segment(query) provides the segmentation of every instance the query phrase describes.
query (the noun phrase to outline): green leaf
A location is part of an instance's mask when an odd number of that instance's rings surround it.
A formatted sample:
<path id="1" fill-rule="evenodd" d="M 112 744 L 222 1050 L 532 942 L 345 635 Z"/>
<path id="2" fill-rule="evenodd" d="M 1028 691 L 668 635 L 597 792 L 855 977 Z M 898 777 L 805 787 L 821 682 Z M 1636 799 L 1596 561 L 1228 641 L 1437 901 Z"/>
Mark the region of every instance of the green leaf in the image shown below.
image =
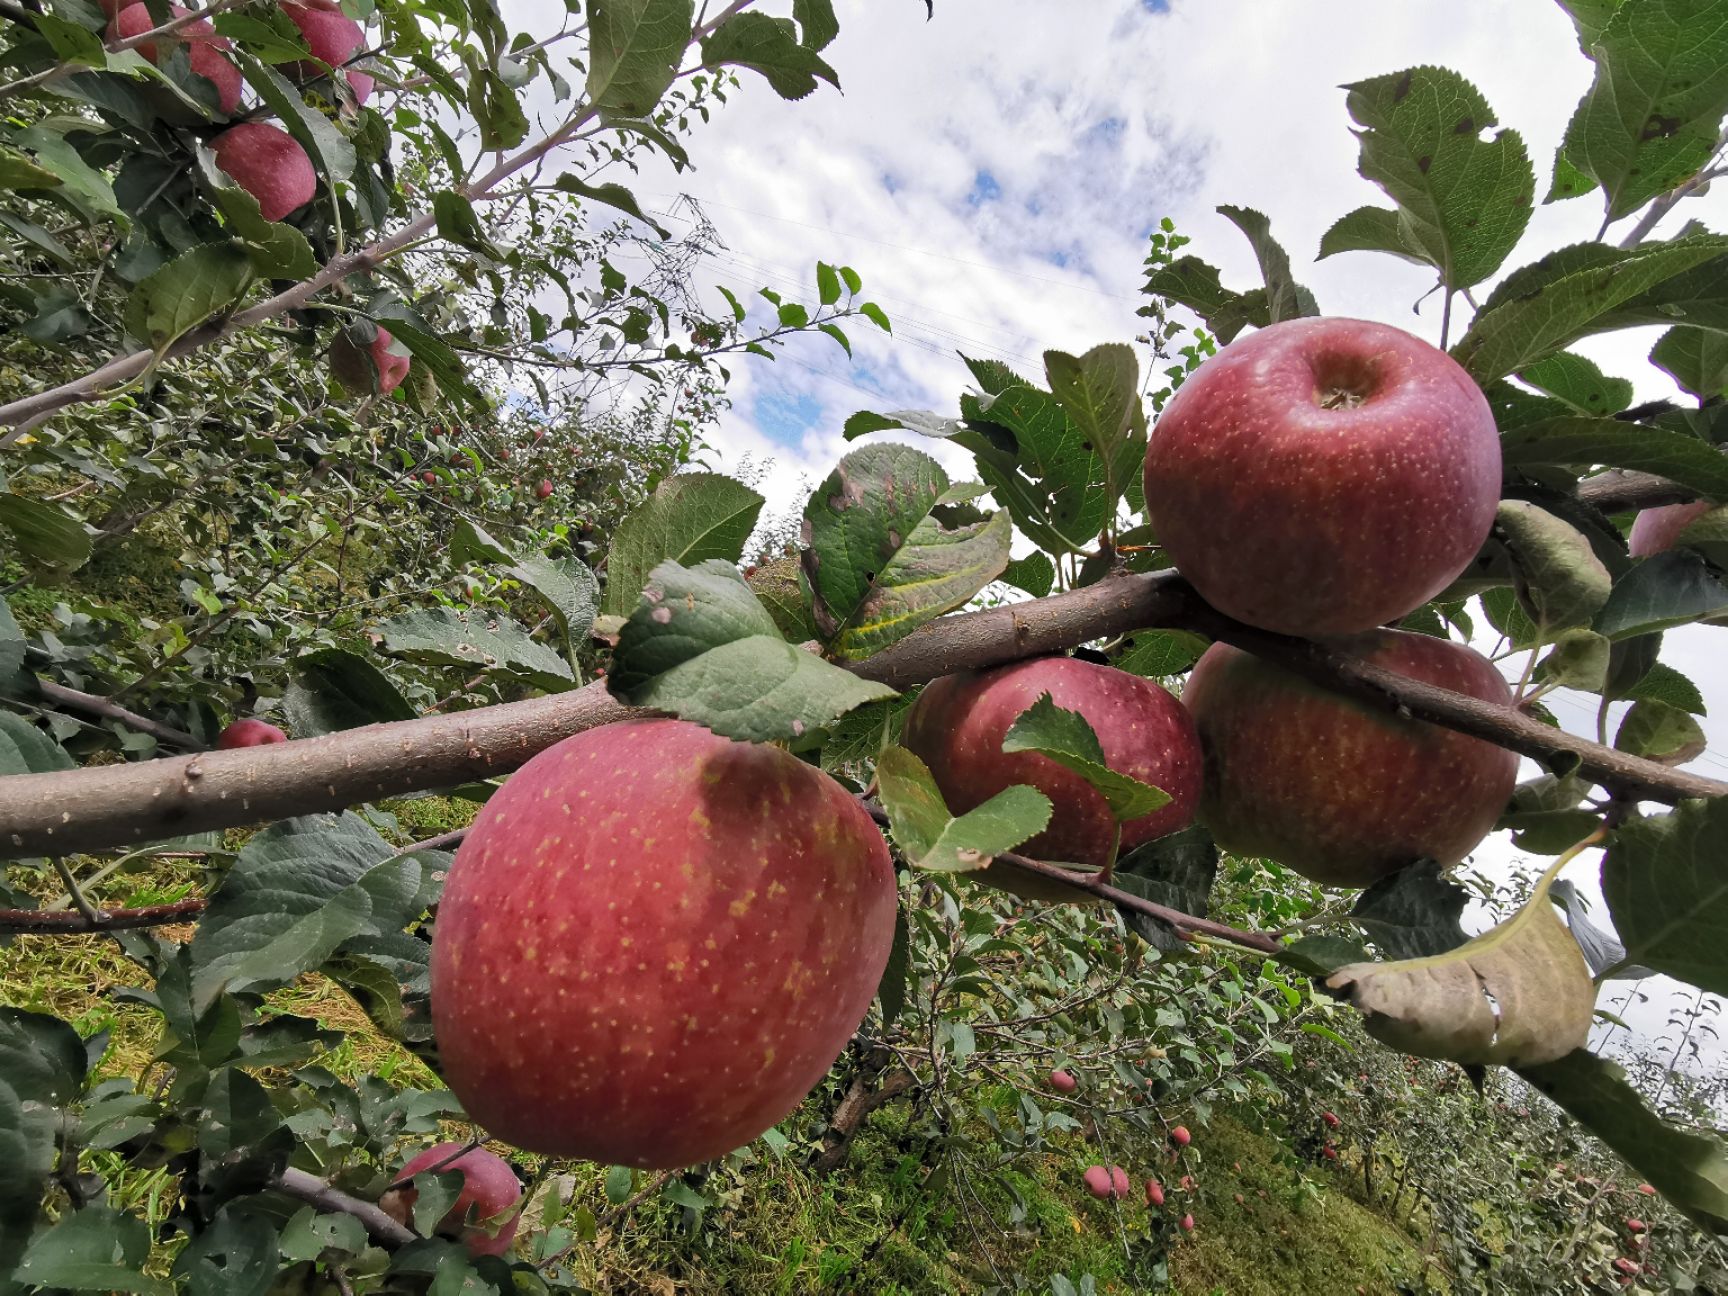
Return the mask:
<path id="1" fill-rule="evenodd" d="M 242 50 L 235 54 L 247 81 L 286 130 L 305 149 L 316 168 L 332 186 L 351 177 L 355 170 L 357 155 L 353 144 L 332 121 L 304 98 L 296 87 L 274 69 L 260 62 Z"/>
<path id="2" fill-rule="evenodd" d="M 1195 663 L 1209 645 L 1209 641 L 1189 631 L 1141 630 L 1124 637 L 1119 655 L 1110 663 L 1117 668 L 1146 678 L 1165 678 L 1183 673 Z"/>
<path id="3" fill-rule="evenodd" d="M 341 648 L 322 648 L 302 655 L 291 664 L 291 680 L 284 694 L 284 709 L 292 732 L 303 738 L 372 724 L 413 719 L 418 714 L 391 682 L 366 656 Z"/>
<path id="4" fill-rule="evenodd" d="M 1197 824 L 1141 845 L 1119 857 L 1112 876 L 1113 886 L 1186 914 L 1203 917 L 1207 914 L 1220 854 L 1207 829 Z M 1124 908 L 1120 911 L 1126 924 L 1154 946 L 1167 952 L 1188 947 L 1169 925 L 1142 913 Z"/>
<path id="5" fill-rule="evenodd" d="M 1338 220 L 1322 236 L 1319 252 L 1320 259 L 1348 251 L 1375 251 L 1387 253 L 1416 264 L 1427 265 L 1427 258 L 1404 244 L 1397 211 L 1365 206 L 1354 210 Z"/>
<path id="6" fill-rule="evenodd" d="M 27 1108 L 23 1097 L 13 1088 L 11 1058 L 0 1069 L 0 1281 L 4 1281 L 22 1256 L 40 1210 L 42 1196 L 57 1158 L 56 1137 L 59 1113 L 33 1099 Z"/>
<path id="7" fill-rule="evenodd" d="M 1684 550 L 1672 550 L 1638 562 L 1616 582 L 1611 595 L 1595 619 L 1593 629 L 1613 640 L 1629 639 L 1728 611 L 1728 591 L 1697 554 Z"/>
<path id="8" fill-rule="evenodd" d="M 590 185 L 574 172 L 565 172 L 555 183 L 555 188 L 622 211 L 655 230 L 662 240 L 671 238 L 670 232 L 644 212 L 634 194 L 625 186 L 615 183 Z"/>
<path id="9" fill-rule="evenodd" d="M 424 663 L 452 666 L 515 678 L 551 692 L 572 688 L 575 678 L 568 663 L 553 649 L 533 639 L 528 629 L 515 621 L 478 612 L 439 607 L 409 612 L 387 620 L 376 628 L 385 653 Z"/>
<path id="10" fill-rule="evenodd" d="M 889 318 L 879 305 L 873 302 L 864 302 L 859 307 L 859 312 L 880 328 L 883 332 L 892 334 L 892 328 Z"/>
<path id="11" fill-rule="evenodd" d="M 1678 765 L 1694 759 L 1706 750 L 1707 738 L 1698 723 L 1686 711 L 1663 702 L 1646 700 L 1634 703 L 1622 719 L 1613 744 L 1617 749 L 1667 765 Z"/>
<path id="12" fill-rule="evenodd" d="M 1051 558 L 1040 550 L 1035 550 L 1026 557 L 1010 561 L 1004 569 L 1000 577 L 1002 581 L 1029 594 L 1035 598 L 1041 598 L 1048 595 L 1055 581 L 1056 571 Z"/>
<path id="13" fill-rule="evenodd" d="M 952 817 L 929 770 L 918 756 L 896 745 L 882 752 L 876 764 L 879 797 L 890 820 L 890 832 L 896 847 L 913 867 L 938 872 L 964 872 L 984 868 L 996 857 L 1033 838 L 1049 824 L 1051 801 L 1031 786 L 1010 786 L 959 818 Z"/>
<path id="14" fill-rule="evenodd" d="M 588 633 L 596 618 L 600 597 L 600 588 L 592 569 L 579 559 L 572 557 L 553 559 L 541 554 L 531 554 L 517 560 L 509 569 L 510 573 L 541 596 L 551 609 L 567 642 L 573 646 Z"/>
<path id="15" fill-rule="evenodd" d="M 0 685 L 18 673 L 24 665 L 27 647 L 26 641 L 4 598 L 0 596 Z"/>
<path id="16" fill-rule="evenodd" d="M 1682 309 L 1687 296 L 1672 285 L 1661 295 L 1656 290 L 1690 271 L 1720 256 L 1728 246 L 1728 238 L 1698 233 L 1666 242 L 1650 243 L 1625 251 L 1600 244 L 1581 244 L 1561 249 L 1506 276 L 1484 302 L 1466 334 L 1453 349 L 1453 355 L 1481 383 L 1527 368 L 1589 333 L 1645 322 L 1643 314 L 1661 307 Z M 1672 316 L 1659 322 L 1673 324 Z"/>
<path id="17" fill-rule="evenodd" d="M 1613 830 L 1602 868 L 1602 888 L 1617 932 L 1631 959 L 1716 994 L 1728 993 L 1728 945 L 1720 938 L 1728 919 L 1728 798 L 1682 802 L 1673 812 L 1628 820 Z"/>
<path id="18" fill-rule="evenodd" d="M 815 90 L 818 77 L 839 89 L 839 78 L 833 69 L 810 47 L 799 43 L 797 28 L 791 20 L 754 12 L 741 12 L 727 19 L 701 43 L 703 66 L 714 70 L 728 65 L 748 68 L 761 74 L 784 100 L 800 100 Z"/>
<path id="19" fill-rule="evenodd" d="M 688 473 L 665 478 L 653 494 L 623 520 L 614 536 L 607 560 L 608 578 L 600 610 L 606 614 L 627 616 L 635 609 L 642 590 L 654 568 L 667 559 L 689 567 L 710 559 L 739 560 L 764 501 L 760 495 L 732 478 L 710 473 Z"/>
<path id="20" fill-rule="evenodd" d="M 1047 692 L 1017 718 L 1003 739 L 1003 752 L 1033 751 L 1084 777 L 1105 800 L 1116 819 L 1124 822 L 1140 818 L 1168 804 L 1171 798 L 1164 791 L 1109 768 L 1095 732 L 1080 713 L 1058 707 Z"/>
<path id="21" fill-rule="evenodd" d="M 255 277 L 250 257 L 231 240 L 200 244 L 158 268 L 134 287 L 126 304 L 125 326 L 131 335 L 160 354 L 185 333 L 231 307 L 240 299 Z"/>
<path id="22" fill-rule="evenodd" d="M 261 1215 L 226 1206 L 209 1227 L 194 1235 L 175 1259 L 172 1273 L 188 1296 L 267 1296 L 281 1271 L 276 1224 Z M 326 1231 L 349 1238 L 357 1234 L 361 1242 L 349 1251 L 356 1255 L 364 1242 L 364 1228 L 353 1216 L 329 1215 L 319 1217 L 322 1221 L 341 1221 L 327 1226 Z"/>
<path id="23" fill-rule="evenodd" d="M 1442 954 L 1461 945 L 1468 939 L 1459 921 L 1470 895 L 1461 887 L 1445 877 L 1439 866 L 1429 860 L 1404 868 L 1372 885 L 1359 896 L 1351 916 L 1387 958 L 1410 959 Z"/>
<path id="24" fill-rule="evenodd" d="M 1266 291 L 1262 289 L 1247 293 L 1238 293 L 1223 287 L 1219 270 L 1193 256 L 1185 256 L 1152 270 L 1142 288 L 1145 294 L 1170 300 L 1191 310 L 1199 316 L 1221 345 L 1228 345 L 1246 326 L 1265 327 L 1272 321 Z"/>
<path id="25" fill-rule="evenodd" d="M 1680 325 L 1669 329 L 1657 340 L 1649 355 L 1651 363 L 1669 374 L 1682 389 L 1701 401 L 1728 394 L 1728 337 L 1721 332 L 1698 327 Z"/>
<path id="26" fill-rule="evenodd" d="M 1604 188 L 1610 220 L 1628 215 L 1653 197 L 1675 187 L 1708 163 L 1715 151 L 1724 112 L 1728 112 L 1728 4 L 1720 0 L 1641 0 L 1619 4 L 1585 49 L 1596 64 L 1595 77 L 1566 130 L 1560 152 L 1569 164 Z"/>
<path id="27" fill-rule="evenodd" d="M 1609 418 L 1561 417 L 1528 424 L 1504 433 L 1501 439 L 1503 459 L 1508 467 L 1597 465 L 1654 473 L 1691 488 L 1712 499 L 1728 500 L 1728 458 L 1708 443 L 1683 433 Z"/>
<path id="28" fill-rule="evenodd" d="M 287 1223 L 281 1234 L 280 1249 L 283 1257 L 291 1261 L 307 1262 L 317 1260 L 327 1249 L 355 1255 L 367 1245 L 364 1227 L 354 1216 L 318 1213 L 309 1205 L 298 1211 Z"/>
<path id="29" fill-rule="evenodd" d="M 13 191 L 45 190 L 59 187 L 64 183 L 60 177 L 51 171 L 37 165 L 24 154 L 11 148 L 0 147 L 0 190 Z"/>
<path id="30" fill-rule="evenodd" d="M 1518 1073 L 1598 1137 L 1662 1193 L 1668 1201 L 1700 1226 L 1715 1233 L 1728 1232 L 1728 1147 L 1719 1139 L 1670 1126 L 1652 1111 L 1618 1066 L 1581 1049 L 1541 1066 L 1519 1066 Z"/>
<path id="31" fill-rule="evenodd" d="M 452 190 L 441 190 L 433 194 L 432 205 L 439 236 L 455 245 L 478 253 L 493 260 L 502 260 L 504 254 L 492 241 L 488 232 L 478 217 L 472 203 L 466 196 Z"/>
<path id="32" fill-rule="evenodd" d="M 0 775 L 49 772 L 73 768 L 76 764 L 58 743 L 23 717 L 11 712 L 0 711 Z"/>
<path id="33" fill-rule="evenodd" d="M 1028 385 L 1016 385 L 984 398 L 968 394 L 960 399 L 964 422 L 938 425 L 907 423 L 914 431 L 947 437 L 974 454 L 980 475 L 997 500 L 1008 509 L 1019 529 L 1039 547 L 1051 554 L 1088 551 L 1112 517 L 1115 503 L 1106 486 L 1112 472 L 1090 437 L 1080 429 L 1054 395 Z"/>
<path id="34" fill-rule="evenodd" d="M 3 1072 L 6 1082 L 21 1101 L 57 1107 L 67 1106 L 82 1093 L 89 1063 L 84 1042 L 71 1025 L 57 1017 L 13 1007 L 0 1007 L 0 1058 L 4 1063 Z"/>
<path id="35" fill-rule="evenodd" d="M 816 275 L 820 305 L 827 306 L 835 304 L 841 296 L 841 288 L 838 275 L 831 265 L 818 261 L 816 271 Z"/>
<path id="36" fill-rule="evenodd" d="M 897 907 L 891 950 L 876 995 L 885 1025 L 891 1025 L 897 1021 L 904 1009 L 907 997 L 910 962 L 910 935 L 904 904 Z"/>
<path id="37" fill-rule="evenodd" d="M 1606 687 L 1612 647 L 1606 638 L 1590 630 L 1574 629 L 1563 632 L 1554 640 L 1555 648 L 1539 666 L 1541 680 L 1545 684 L 1599 693 Z"/>
<path id="38" fill-rule="evenodd" d="M 1586 357 L 1572 352 L 1558 352 L 1517 373 L 1520 380 L 1542 392 L 1564 402 L 1580 414 L 1604 416 L 1624 410 L 1633 400 L 1633 385 L 1629 380 L 1606 377 L 1597 365 Z"/>
<path id="39" fill-rule="evenodd" d="M 1112 504 L 1142 467 L 1146 455 L 1147 433 L 1145 414 L 1139 396 L 1138 363 L 1129 344 L 1100 344 L 1079 357 L 1056 351 L 1045 351 L 1044 358 L 1051 394 L 1103 468 L 1103 491 Z"/>
<path id="40" fill-rule="evenodd" d="M 669 560 L 654 569 L 637 609 L 621 631 L 608 684 L 615 695 L 634 704 L 654 707 L 699 723 L 724 736 L 747 741 L 790 740 L 825 727 L 846 712 L 869 701 L 896 695 L 893 689 L 867 681 L 781 640 L 772 620 L 732 565 L 723 560 L 710 560 L 689 569 Z"/>
<path id="41" fill-rule="evenodd" d="M 833 10 L 832 0 L 793 0 L 793 16 L 799 27 L 801 43 L 814 50 L 822 50 L 838 35 L 839 25 Z"/>
<path id="42" fill-rule="evenodd" d="M 631 117 L 647 118 L 670 86 L 691 39 L 694 17 L 693 0 L 588 0 L 589 40 L 588 98 L 597 108 Z"/>
<path id="43" fill-rule="evenodd" d="M 1486 141 L 1481 135 L 1498 122 L 1480 91 L 1457 73 L 1442 68 L 1418 67 L 1348 85 L 1347 110 L 1360 127 L 1359 173 L 1380 186 L 1397 205 L 1397 245 L 1435 267 L 1446 290 L 1466 289 L 1494 274 L 1517 243 L 1527 225 L 1534 201 L 1534 173 L 1519 133 L 1505 128 Z M 1384 235 L 1384 226 L 1370 230 L 1369 218 L 1357 217 L 1335 244 L 1350 236 Z M 1378 236 L 1383 251 L 1391 241 Z"/>
<path id="44" fill-rule="evenodd" d="M 401 856 L 356 814 L 310 816 L 277 823 L 249 840 L 214 895 L 190 946 L 194 1007 L 210 1004 L 223 989 L 260 989 L 288 983 L 302 973 L 319 968 L 352 938 L 398 933 L 425 909 L 428 879 L 418 856 Z"/>
<path id="45" fill-rule="evenodd" d="M 1005 512 L 982 516 L 965 504 L 965 488 L 950 488 L 947 476 L 933 458 L 901 444 L 866 445 L 848 454 L 810 498 L 803 516 L 807 546 L 802 559 L 814 622 L 830 653 L 840 660 L 859 660 L 890 645 L 924 624 L 965 602 L 1004 571 L 1008 558 L 1012 527 Z"/>
<path id="46" fill-rule="evenodd" d="M 1595 989 L 1580 949 L 1548 901 L 1548 888 L 1559 866 L 1558 860 L 1515 916 L 1452 950 L 1403 961 L 1352 964 L 1329 976 L 1325 986 L 1348 998 L 1364 1015 L 1366 1029 L 1375 1038 L 1404 1052 L 1471 1065 L 1528 1065 L 1554 1061 L 1585 1044 L 1593 1017 Z"/>
<path id="47" fill-rule="evenodd" d="M 1609 597 L 1613 582 L 1611 576 L 1582 533 L 1553 514 L 1528 501 L 1511 499 L 1502 501 L 1496 514 L 1495 531 L 1511 556 L 1515 568 L 1517 593 L 1524 610 L 1549 638 L 1557 631 L 1587 625 Z"/>
<path id="48" fill-rule="evenodd" d="M 1568 850 L 1596 830 L 1601 824 L 1600 814 L 1580 806 L 1590 788 L 1575 776 L 1557 777 L 1547 773 L 1518 786 L 1508 807 L 1496 827 L 1513 830 L 1516 847 L 1537 854 L 1556 855 Z"/>
<path id="49" fill-rule="evenodd" d="M 1320 314 L 1312 292 L 1295 282 L 1287 253 L 1271 234 L 1269 218 L 1257 210 L 1226 205 L 1215 209 L 1232 222 L 1248 239 L 1256 255 L 1263 277 L 1267 320 L 1271 323 Z"/>
<path id="50" fill-rule="evenodd" d="M 1629 699 L 1662 701 L 1695 715 L 1707 714 L 1705 702 L 1696 685 L 1682 674 L 1661 662 L 1655 662 L 1625 695 Z"/>
<path id="51" fill-rule="evenodd" d="M 75 1211 L 66 1211 L 53 1225 L 36 1236 L 13 1277 L 27 1288 L 39 1287 L 72 1291 L 140 1293 L 144 1296 L 173 1296 L 169 1284 L 139 1272 L 150 1256 L 150 1227 L 140 1218 L 119 1213 L 107 1205 L 91 1205 Z"/>
<path id="52" fill-rule="evenodd" d="M 10 533 L 20 554 L 32 562 L 48 568 L 70 571 L 76 570 L 87 562 L 92 551 L 92 541 L 83 523 L 51 502 L 0 490 L 0 526 Z"/>

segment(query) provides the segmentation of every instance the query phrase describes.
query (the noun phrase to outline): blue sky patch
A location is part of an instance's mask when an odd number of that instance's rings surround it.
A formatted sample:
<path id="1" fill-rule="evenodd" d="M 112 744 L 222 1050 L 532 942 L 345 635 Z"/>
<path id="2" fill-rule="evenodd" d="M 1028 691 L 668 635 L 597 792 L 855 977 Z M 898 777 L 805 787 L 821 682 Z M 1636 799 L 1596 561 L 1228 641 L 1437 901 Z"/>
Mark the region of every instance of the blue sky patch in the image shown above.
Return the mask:
<path id="1" fill-rule="evenodd" d="M 1002 193 L 1000 184 L 991 172 L 982 169 L 976 172 L 972 188 L 967 197 L 967 204 L 974 207 L 999 199 Z"/>
<path id="2" fill-rule="evenodd" d="M 763 391 L 755 397 L 752 409 L 753 420 L 762 433 L 775 443 L 791 448 L 799 446 L 805 435 L 815 427 L 821 415 L 821 405 L 811 394 L 783 390 Z"/>

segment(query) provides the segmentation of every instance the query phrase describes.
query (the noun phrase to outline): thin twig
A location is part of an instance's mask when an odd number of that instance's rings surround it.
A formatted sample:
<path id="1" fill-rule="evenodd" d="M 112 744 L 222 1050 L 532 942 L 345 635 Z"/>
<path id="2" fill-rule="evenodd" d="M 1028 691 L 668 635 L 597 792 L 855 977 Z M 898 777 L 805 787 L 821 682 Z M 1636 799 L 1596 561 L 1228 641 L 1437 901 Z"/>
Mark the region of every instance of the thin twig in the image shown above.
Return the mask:
<path id="1" fill-rule="evenodd" d="M 419 1235 L 390 1216 L 374 1203 L 361 1200 L 339 1190 L 308 1172 L 290 1167 L 283 1170 L 271 1186 L 277 1191 L 312 1205 L 322 1212 L 346 1214 L 358 1219 L 375 1241 L 388 1248 L 399 1248 L 417 1240 Z"/>

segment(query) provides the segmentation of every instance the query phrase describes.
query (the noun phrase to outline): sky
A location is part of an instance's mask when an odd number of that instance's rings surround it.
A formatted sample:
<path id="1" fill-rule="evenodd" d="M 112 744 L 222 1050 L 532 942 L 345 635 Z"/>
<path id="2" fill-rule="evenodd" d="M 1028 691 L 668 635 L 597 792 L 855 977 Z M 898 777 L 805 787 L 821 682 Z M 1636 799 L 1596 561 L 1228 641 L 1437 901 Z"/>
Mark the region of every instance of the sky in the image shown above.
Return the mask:
<path id="1" fill-rule="evenodd" d="M 1259 275 L 1247 241 L 1214 209 L 1223 202 L 1262 210 L 1326 314 L 1378 319 L 1438 341 L 1439 312 L 1429 273 L 1386 256 L 1356 252 L 1314 262 L 1324 229 L 1354 206 L 1389 202 L 1358 174 L 1343 84 L 1427 63 L 1456 69 L 1480 88 L 1502 125 L 1521 133 L 1544 193 L 1556 147 L 1592 72 L 1566 15 L 1552 0 L 1330 0 L 1326 5 L 1277 0 L 937 0 L 931 20 L 921 0 L 838 0 L 841 35 L 825 53 L 842 85 L 787 104 L 754 75 L 689 143 L 696 170 L 646 167 L 631 187 L 676 232 L 690 227 L 681 194 L 699 201 L 728 249 L 701 262 L 696 279 L 745 296 L 763 285 L 813 304 L 815 261 L 850 264 L 894 322 L 892 338 L 861 321 L 849 327 L 853 358 L 823 337 L 794 340 L 776 361 L 734 365 L 733 406 L 711 440 L 720 467 L 754 466 L 771 515 L 794 511 L 847 450 L 839 429 L 857 409 L 929 408 L 951 415 L 969 378 L 957 353 L 992 358 L 1037 378 L 1044 349 L 1074 351 L 1135 336 L 1147 234 L 1167 215 L 1232 287 L 1256 287 Z M 1671 634 L 1663 659 L 1697 681 L 1711 707 L 1705 727 L 1716 749 L 1695 763 L 1700 772 L 1728 778 L 1728 630 L 1697 628 Z M 1597 233 L 1601 200 L 1591 196 L 1539 208 L 1509 267 Z M 1657 329 L 1592 338 L 1577 348 L 1637 385 L 1639 400 L 1675 393 L 1645 358 Z M 1728 229 L 1728 197 L 1719 192 L 1684 205 L 1661 229 L 1671 232 L 1689 216 Z M 1653 981 L 1636 1015 L 1640 1030 L 1659 1035 L 1669 1008 L 1668 986 Z M 1554 708 L 1568 727 L 1590 731 L 1595 700 L 1558 695 Z M 1476 857 L 1489 873 L 1509 869 L 1518 856 L 1502 833 Z M 906 436 L 963 477 L 967 459 L 940 443 Z M 1594 895 L 1593 867 L 1582 861 L 1566 874 Z"/>

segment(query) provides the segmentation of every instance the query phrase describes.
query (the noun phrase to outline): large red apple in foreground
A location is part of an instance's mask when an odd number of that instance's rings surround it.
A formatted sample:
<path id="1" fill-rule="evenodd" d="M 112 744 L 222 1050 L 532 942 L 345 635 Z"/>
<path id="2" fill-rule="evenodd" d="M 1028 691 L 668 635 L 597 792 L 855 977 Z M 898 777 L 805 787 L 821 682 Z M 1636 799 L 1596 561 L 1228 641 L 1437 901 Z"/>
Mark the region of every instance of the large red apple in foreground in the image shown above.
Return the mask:
<path id="1" fill-rule="evenodd" d="M 472 1118 L 498 1138 L 539 1153 L 649 1168 L 678 1168 L 724 1155 L 784 1119 L 821 1079 L 863 1018 L 886 968 L 897 905 L 893 870 L 883 838 L 856 800 L 831 778 L 778 748 L 731 742 L 687 721 L 646 719 L 617 722 L 564 740 L 526 763 L 483 808 L 458 853 L 440 905 L 432 955 L 433 1022 L 445 1078 Z"/>
<path id="2" fill-rule="evenodd" d="M 277 222 L 313 199 L 317 186 L 316 173 L 303 147 L 285 131 L 266 122 L 243 122 L 219 134 L 210 144 L 219 167 L 259 202 L 263 219 Z"/>
<path id="3" fill-rule="evenodd" d="M 1349 319 L 1298 319 L 1273 325 L 1232 343 L 1190 376 L 1165 408 L 1150 438 L 1144 480 L 1147 511 L 1159 541 L 1188 581 L 1219 611 L 1264 629 L 1308 637 L 1354 633 L 1400 619 L 1438 594 L 1464 570 L 1489 535 L 1501 489 L 1501 450 L 1491 409 L 1474 380 L 1446 354 L 1395 327 Z"/>
<path id="4" fill-rule="evenodd" d="M 419 1193 L 407 1183 L 420 1172 L 459 1172 L 463 1177 L 461 1191 L 450 1209 L 437 1226 L 438 1232 L 458 1238 L 472 1255 L 506 1255 L 520 1223 L 520 1214 L 512 1215 L 498 1226 L 496 1235 L 479 1225 L 515 1207 L 522 1196 L 521 1184 L 508 1162 L 489 1149 L 448 1141 L 422 1151 L 410 1159 L 395 1176 L 396 1184 L 379 1199 L 379 1206 L 399 1222 L 409 1225 Z"/>
<path id="5" fill-rule="evenodd" d="M 1206 788 L 1200 815 L 1222 847 L 1240 855 L 1270 857 L 1322 884 L 1362 888 L 1424 856 L 1448 865 L 1462 859 L 1491 829 L 1514 789 L 1517 754 L 1475 738 L 1396 715 L 1322 689 L 1262 659 L 1217 643 L 1200 658 L 1184 691 L 1206 753 Z M 1375 666 L 1509 708 L 1511 691 L 1491 662 L 1466 646 L 1421 634 L 1381 630 L 1347 642 L 1347 648 Z"/>
<path id="6" fill-rule="evenodd" d="M 1079 712 L 1094 729 L 1109 767 L 1163 790 L 1172 800 L 1154 813 L 1122 824 L 1120 848 L 1124 850 L 1188 826 L 1199 802 L 1203 766 L 1193 721 L 1179 701 L 1150 681 L 1123 671 L 1074 658 L 1049 657 L 939 679 L 926 687 L 908 713 L 901 742 L 927 764 L 952 813 L 962 815 L 1013 784 L 1031 784 L 1050 798 L 1054 807 L 1048 828 L 1018 849 L 1029 857 L 1102 866 L 1109 861 L 1113 837 L 1112 817 L 1104 798 L 1079 775 L 1034 752 L 1004 753 L 1001 744 L 1015 721 L 1047 692 L 1057 707 Z"/>

